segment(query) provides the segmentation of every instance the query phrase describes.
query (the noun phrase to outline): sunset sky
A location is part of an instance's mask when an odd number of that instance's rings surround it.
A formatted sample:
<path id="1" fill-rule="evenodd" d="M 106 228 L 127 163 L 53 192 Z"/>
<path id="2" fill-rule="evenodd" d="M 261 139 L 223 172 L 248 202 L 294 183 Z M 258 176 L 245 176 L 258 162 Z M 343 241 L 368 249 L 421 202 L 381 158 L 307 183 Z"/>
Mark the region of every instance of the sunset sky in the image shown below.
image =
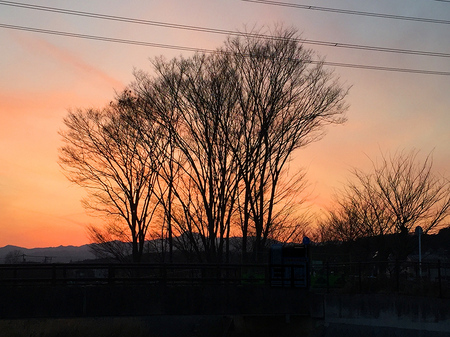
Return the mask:
<path id="1" fill-rule="evenodd" d="M 294 7 L 272 1 L 210 0 L 180 0 L 130 1 L 108 0 L 83 1 L 53 0 L 32 0 L 16 2 L 0 0 L 0 246 L 15 245 L 29 248 L 65 245 L 80 245 L 88 243 L 85 227 L 90 223 L 99 223 L 101 219 L 88 216 L 80 204 L 84 191 L 68 182 L 57 162 L 61 140 L 57 132 L 63 128 L 62 120 L 70 108 L 102 107 L 133 79 L 133 69 L 151 70 L 149 59 L 163 54 L 168 59 L 180 55 L 191 56 L 192 52 L 173 49 L 72 37 L 76 34 L 94 37 L 196 48 L 213 49 L 222 45 L 226 35 L 175 28 L 179 25 L 235 31 L 279 23 L 298 29 L 304 39 L 331 42 L 338 46 L 305 45 L 329 62 L 350 64 L 350 68 L 339 66 L 333 68 L 343 85 L 352 87 L 347 100 L 349 106 L 347 124 L 329 127 L 325 138 L 297 153 L 290 170 L 306 167 L 311 188 L 311 204 L 318 213 L 327 209 L 335 189 L 340 188 L 349 176 L 350 168 L 370 169 L 371 163 L 382 153 L 416 149 L 424 156 L 432 151 L 436 172 L 449 176 L 450 160 L 450 1 L 434 0 L 389 0 L 371 1 L 349 0 L 289 0 Z M 129 18 L 169 24 L 165 27 L 87 17 L 87 13 Z M 429 52 L 419 55 L 343 48 L 339 44 Z M 383 67 L 400 70 L 409 69 L 414 71 L 385 71 L 370 69 L 358 69 L 356 65 Z M 414 73 L 418 70 L 428 70 L 431 74 Z M 74 11 L 83 12 L 83 16 L 73 15 Z M 56 34 L 67 33 L 73 36 L 61 36 Z M 308 10 L 304 5 L 315 5 Z"/>

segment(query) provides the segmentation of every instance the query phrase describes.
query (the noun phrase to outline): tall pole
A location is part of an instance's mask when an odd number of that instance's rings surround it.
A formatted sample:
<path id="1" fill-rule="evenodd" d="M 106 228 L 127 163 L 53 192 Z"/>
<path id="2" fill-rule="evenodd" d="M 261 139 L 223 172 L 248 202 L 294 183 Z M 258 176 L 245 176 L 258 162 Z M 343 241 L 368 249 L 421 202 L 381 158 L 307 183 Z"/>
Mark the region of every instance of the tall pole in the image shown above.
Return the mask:
<path id="1" fill-rule="evenodd" d="M 422 277 L 422 262 L 421 245 L 421 234 L 420 232 L 418 240 L 419 242 L 419 273 L 421 279 Z"/>
<path id="2" fill-rule="evenodd" d="M 418 237 L 419 256 L 419 275 L 421 279 L 422 277 L 422 263 L 421 240 L 421 236 L 423 232 L 422 228 L 419 226 L 417 226 L 415 230 L 415 232 Z"/>

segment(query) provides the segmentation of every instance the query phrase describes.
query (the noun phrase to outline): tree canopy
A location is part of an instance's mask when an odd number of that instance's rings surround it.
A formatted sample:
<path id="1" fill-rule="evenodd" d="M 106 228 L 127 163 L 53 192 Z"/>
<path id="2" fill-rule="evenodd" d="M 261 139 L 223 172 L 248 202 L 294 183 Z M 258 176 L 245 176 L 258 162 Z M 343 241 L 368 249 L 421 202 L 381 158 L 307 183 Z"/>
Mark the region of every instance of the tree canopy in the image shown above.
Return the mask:
<path id="1" fill-rule="evenodd" d="M 293 226 L 294 216 L 292 207 L 305 188 L 305 175 L 300 169 L 290 172 L 286 169 L 295 151 L 321 138 L 327 125 L 343 123 L 345 119 L 347 89 L 343 88 L 331 71 L 324 69 L 322 62 L 312 62 L 312 51 L 304 48 L 295 30 L 276 27 L 268 37 L 256 32 L 229 38 L 222 47 L 210 54 L 198 53 L 189 58 L 179 57 L 168 61 L 163 58 L 153 59 L 152 73 L 137 70 L 133 84 L 106 110 L 77 110 L 64 119 L 68 131 L 62 132 L 66 145 L 62 150 L 61 162 L 70 180 L 91 190 L 87 205 L 95 210 L 124 219 L 138 248 L 145 237 L 154 211 L 160 215 L 159 232 L 162 238 L 185 237 L 200 260 L 221 261 L 228 256 L 230 235 L 242 236 L 242 257 L 251 251 L 255 260 L 272 237 L 293 238 L 301 226 Z"/>
<path id="2" fill-rule="evenodd" d="M 398 238 L 395 242 L 398 247 L 394 249 L 401 255 L 407 255 L 407 247 L 400 247 L 408 233 L 414 232 L 417 226 L 421 227 L 424 233 L 436 231 L 447 225 L 450 217 L 450 182 L 446 177 L 440 176 L 433 171 L 433 162 L 430 154 L 423 160 L 419 160 L 418 151 L 402 151 L 389 156 L 383 155 L 379 163 L 373 161 L 373 169 L 368 173 L 354 168 L 352 178 L 341 192 L 338 192 L 335 208 L 331 210 L 321 229 L 325 240 L 352 241 L 362 237 L 381 237 L 391 234 L 396 234 Z M 392 252 L 386 251 L 387 255 Z"/>

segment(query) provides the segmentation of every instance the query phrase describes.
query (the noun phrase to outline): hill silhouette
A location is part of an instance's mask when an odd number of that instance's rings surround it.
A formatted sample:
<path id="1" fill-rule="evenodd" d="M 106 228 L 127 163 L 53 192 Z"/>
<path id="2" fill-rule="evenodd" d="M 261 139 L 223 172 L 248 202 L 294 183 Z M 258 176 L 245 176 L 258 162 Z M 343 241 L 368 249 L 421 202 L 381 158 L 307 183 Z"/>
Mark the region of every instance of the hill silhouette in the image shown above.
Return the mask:
<path id="1" fill-rule="evenodd" d="M 20 263 L 24 262 L 33 263 L 65 263 L 81 261 L 88 259 L 94 259 L 95 257 L 90 248 L 90 245 L 74 246 L 68 245 L 70 246 L 47 247 L 43 248 L 32 248 L 30 249 L 22 247 L 10 245 L 0 248 L 0 263 L 4 263 L 7 255 L 12 253 L 18 255 Z"/>

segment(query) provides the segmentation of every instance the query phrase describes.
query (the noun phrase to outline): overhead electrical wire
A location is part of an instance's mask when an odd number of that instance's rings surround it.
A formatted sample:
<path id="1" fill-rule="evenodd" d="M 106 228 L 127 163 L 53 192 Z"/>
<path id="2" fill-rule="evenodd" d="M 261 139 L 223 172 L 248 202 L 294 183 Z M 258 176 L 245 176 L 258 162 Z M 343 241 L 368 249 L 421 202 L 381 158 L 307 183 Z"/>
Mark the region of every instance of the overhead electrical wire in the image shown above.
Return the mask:
<path id="1" fill-rule="evenodd" d="M 309 10 L 329 12 L 344 14 L 364 16 L 381 18 L 421 22 L 427 23 L 442 24 L 450 24 L 450 20 L 446 20 L 430 18 L 416 17 L 388 14 L 372 12 L 358 11 L 354 10 L 344 9 L 325 7 L 310 5 L 297 4 L 288 2 L 284 2 L 268 0 L 240 0 L 246 2 L 278 6 Z"/>
<path id="2" fill-rule="evenodd" d="M 162 48 L 179 50 L 183 51 L 200 52 L 210 53 L 214 51 L 211 50 L 191 47 L 187 47 L 164 44 L 155 43 L 140 41 L 100 36 L 80 34 L 76 33 L 43 29 L 30 27 L 2 24 L 0 22 L 0 28 L 3 28 L 17 30 L 32 32 L 60 36 L 77 38 L 109 42 L 142 46 Z"/>
<path id="3" fill-rule="evenodd" d="M 235 31 L 188 25 L 183 25 L 171 23 L 139 19 L 88 12 L 71 10 L 53 7 L 44 6 L 0 0 L 0 5 L 4 5 L 42 11 L 100 19 L 122 22 L 145 25 L 157 26 L 167 28 L 186 30 L 208 33 L 237 36 L 248 35 L 259 36 L 267 38 L 280 38 L 275 36 L 243 33 Z M 297 39 L 297 41 L 306 44 L 317 45 L 331 47 L 372 51 L 405 54 L 422 56 L 441 57 L 450 57 L 450 53 L 405 49 L 381 47 L 357 44 L 353 44 L 327 41 L 304 39 Z"/>
<path id="4" fill-rule="evenodd" d="M 216 53 L 221 51 L 215 50 L 198 48 L 194 47 L 179 46 L 170 44 L 163 44 L 133 40 L 91 35 L 82 34 L 60 31 L 51 30 L 29 27 L 13 25 L 3 24 L 0 23 L 0 28 L 12 29 L 37 33 L 47 34 L 68 37 L 86 39 L 99 41 L 110 42 L 133 45 L 162 48 L 185 51 L 209 53 Z M 328 66 L 372 70 L 409 73 L 433 75 L 450 76 L 450 72 L 418 69 L 414 69 L 368 65 L 345 63 L 322 61 L 308 61 L 312 64 L 321 64 Z"/>

